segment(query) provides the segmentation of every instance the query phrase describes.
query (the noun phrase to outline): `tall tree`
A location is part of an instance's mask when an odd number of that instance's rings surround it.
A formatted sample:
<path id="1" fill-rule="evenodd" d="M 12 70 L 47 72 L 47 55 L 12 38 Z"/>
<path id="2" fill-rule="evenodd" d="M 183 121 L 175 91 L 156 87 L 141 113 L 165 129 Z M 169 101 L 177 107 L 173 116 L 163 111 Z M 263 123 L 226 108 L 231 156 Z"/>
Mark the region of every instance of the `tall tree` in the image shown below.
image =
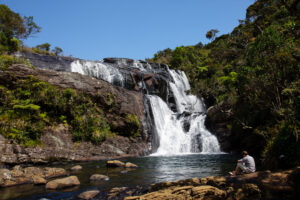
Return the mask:
<path id="1" fill-rule="evenodd" d="M 0 4 L 0 32 L 4 32 L 7 37 L 12 38 L 14 37 L 18 39 L 25 39 L 32 35 L 33 34 L 40 32 L 41 28 L 33 21 L 33 17 L 31 16 L 22 18 L 19 14 L 14 12 L 7 7 L 6 5 L 2 4 Z"/>

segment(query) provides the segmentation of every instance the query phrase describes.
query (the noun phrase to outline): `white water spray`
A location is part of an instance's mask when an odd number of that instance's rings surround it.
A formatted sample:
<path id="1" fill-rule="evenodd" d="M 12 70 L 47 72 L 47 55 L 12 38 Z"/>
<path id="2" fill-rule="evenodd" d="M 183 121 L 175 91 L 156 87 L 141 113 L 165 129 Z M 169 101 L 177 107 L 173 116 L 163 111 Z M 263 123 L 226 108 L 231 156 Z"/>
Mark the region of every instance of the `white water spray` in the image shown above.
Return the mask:
<path id="1" fill-rule="evenodd" d="M 220 153 L 220 147 L 217 138 L 204 127 L 205 115 L 200 113 L 204 111 L 204 107 L 202 101 L 193 95 L 187 95 L 186 91 L 190 89 L 190 85 L 184 72 L 180 71 L 169 70 L 174 82 L 169 84 L 174 95 L 177 108 L 177 113 L 173 112 L 162 99 L 156 96 L 148 96 L 151 105 L 154 118 L 155 128 L 159 138 L 160 143 L 156 153 L 151 155 L 173 155 L 191 153 Z M 188 132 L 184 128 L 184 124 L 188 123 Z"/>
<path id="2" fill-rule="evenodd" d="M 205 110 L 202 101 L 195 96 L 185 93 L 190 89 L 190 85 L 184 71 L 167 70 L 174 82 L 169 82 L 169 89 L 174 96 L 176 107 L 176 112 L 173 112 L 169 107 L 166 102 L 156 95 L 145 95 L 149 100 L 154 120 L 154 125 L 159 141 L 158 151 L 151 155 L 173 155 L 193 153 L 220 153 L 220 147 L 216 137 L 209 132 L 204 126 L 205 116 L 204 112 Z M 148 72 L 153 73 L 153 67 L 148 63 L 143 63 L 139 61 L 134 61 L 130 64 L 126 63 L 126 60 L 120 59 L 117 64 L 113 65 L 109 63 L 101 61 L 90 61 L 78 60 L 71 63 L 71 71 L 90 76 L 102 79 L 114 85 L 124 87 L 125 81 L 120 69 L 115 66 L 134 68 L 146 73 Z"/>
<path id="3" fill-rule="evenodd" d="M 100 62 L 90 61 L 77 60 L 71 63 L 71 70 L 72 72 L 76 72 L 81 74 L 99 78 L 115 85 L 117 85 L 123 87 L 124 85 L 124 79 L 122 75 L 118 69 L 108 64 L 104 64 L 103 62 L 99 61 Z"/>

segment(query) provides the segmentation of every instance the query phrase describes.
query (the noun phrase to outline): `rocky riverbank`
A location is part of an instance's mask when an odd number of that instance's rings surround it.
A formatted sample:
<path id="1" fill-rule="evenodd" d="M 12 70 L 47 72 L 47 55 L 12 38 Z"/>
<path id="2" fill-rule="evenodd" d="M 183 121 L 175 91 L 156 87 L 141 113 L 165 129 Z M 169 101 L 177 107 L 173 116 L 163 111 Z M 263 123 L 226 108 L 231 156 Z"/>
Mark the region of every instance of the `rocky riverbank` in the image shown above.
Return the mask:
<path id="1" fill-rule="evenodd" d="M 225 199 L 229 200 L 236 199 L 240 200 L 265 199 L 297 199 L 299 195 L 300 166 L 293 169 L 281 171 L 261 171 L 249 174 L 240 175 L 235 177 L 229 176 L 212 176 L 204 178 L 192 178 L 170 182 L 162 182 L 153 184 L 149 186 L 123 187 L 119 187 L 111 188 L 109 191 L 98 188 L 83 190 L 79 193 L 75 193 L 73 198 L 86 199 L 100 199 L 117 200 L 121 199 L 130 200 L 151 200 L 178 199 Z M 81 171 L 86 167 L 77 165 L 72 167 L 67 167 L 67 169 L 60 168 L 40 167 L 26 167 L 16 166 L 10 169 L 0 169 L 0 187 L 8 187 L 25 184 L 45 185 L 46 190 L 59 191 L 66 188 L 72 188 L 76 190 L 76 186 L 81 185 L 82 176 L 77 176 L 77 170 Z M 131 163 L 123 163 L 117 160 L 106 162 L 107 167 L 118 167 L 127 170 L 131 167 L 139 167 Z M 110 177 L 102 174 L 92 174 L 89 179 L 92 183 L 105 181 L 110 182 Z M 57 178 L 61 176 L 65 176 L 62 178 Z"/>
<path id="2" fill-rule="evenodd" d="M 300 179 L 300 167 L 292 169 L 278 172 L 262 171 L 249 174 L 241 175 L 235 177 L 227 176 L 213 176 L 205 178 L 194 178 L 172 182 L 164 182 L 151 185 L 145 195 L 135 196 L 125 197 L 125 200 L 158 200 L 177 199 L 175 200 L 184 199 L 224 199 L 231 200 L 235 199 L 239 200 L 268 199 L 299 199 Z M 115 194 L 116 189 L 112 189 L 107 199 L 118 199 L 113 197 L 119 197 L 121 200 L 122 192 Z M 126 190 L 122 190 L 128 192 Z"/>
<path id="3" fill-rule="evenodd" d="M 147 149 L 147 145 L 138 139 L 128 138 L 120 136 L 116 136 L 108 139 L 100 145 L 94 145 L 88 142 L 73 143 L 70 131 L 69 133 L 69 128 L 61 124 L 57 126 L 50 131 L 42 135 L 41 140 L 44 146 L 30 147 L 26 148 L 18 144 L 12 142 L 0 136 L 0 150 L 1 156 L 0 161 L 0 165 L 11 165 L 31 163 L 40 164 L 69 161 L 88 161 L 113 159 L 128 157 L 140 156 L 146 154 L 145 149 Z"/>

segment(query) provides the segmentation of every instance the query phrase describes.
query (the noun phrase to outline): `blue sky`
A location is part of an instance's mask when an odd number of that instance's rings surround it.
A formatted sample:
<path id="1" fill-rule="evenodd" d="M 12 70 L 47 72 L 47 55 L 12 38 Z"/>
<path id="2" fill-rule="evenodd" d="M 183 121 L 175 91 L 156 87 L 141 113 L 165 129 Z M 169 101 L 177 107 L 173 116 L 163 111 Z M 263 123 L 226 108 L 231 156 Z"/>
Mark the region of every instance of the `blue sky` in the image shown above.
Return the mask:
<path id="1" fill-rule="evenodd" d="M 234 27 L 238 25 L 238 19 L 244 19 L 246 12 L 246 8 L 254 2 L 254 0 L 0 0 L 0 3 L 6 4 L 9 8 L 23 16 L 33 16 L 36 23 L 42 27 L 42 31 L 34 37 L 28 39 L 24 41 L 26 45 L 33 46 L 47 42 L 53 46 L 58 46 L 62 48 L 66 56 L 70 55 L 84 59 L 96 60 L 108 57 L 123 57 L 137 59 L 151 58 L 158 51 L 167 48 L 173 49 L 177 46 L 196 45 L 198 42 L 207 43 L 208 41 L 205 37 L 206 32 L 211 29 L 219 29 L 219 35 L 231 32 Z"/>

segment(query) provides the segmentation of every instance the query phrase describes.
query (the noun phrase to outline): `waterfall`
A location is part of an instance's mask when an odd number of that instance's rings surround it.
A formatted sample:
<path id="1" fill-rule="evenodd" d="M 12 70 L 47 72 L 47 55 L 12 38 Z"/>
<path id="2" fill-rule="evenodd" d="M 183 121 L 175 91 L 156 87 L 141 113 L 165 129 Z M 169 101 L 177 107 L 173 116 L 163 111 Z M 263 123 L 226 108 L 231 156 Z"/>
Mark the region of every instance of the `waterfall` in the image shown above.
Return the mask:
<path id="1" fill-rule="evenodd" d="M 123 87 L 124 85 L 124 79 L 118 68 L 113 67 L 112 65 L 106 64 L 100 61 L 99 62 L 91 61 L 77 60 L 71 63 L 71 70 L 72 72 L 76 72 L 81 74 L 91 76 L 97 78 L 99 78 L 115 85 Z"/>
<path id="2" fill-rule="evenodd" d="M 184 72 L 180 71 L 169 70 L 170 73 L 175 83 L 170 83 L 170 88 L 174 95 L 176 104 L 177 112 L 173 112 L 163 100 L 156 96 L 148 95 L 152 109 L 156 131 L 159 139 L 159 146 L 157 150 L 158 151 L 151 155 L 172 155 L 188 153 L 220 153 L 220 147 L 217 138 L 213 135 L 205 128 L 204 124 L 205 118 L 203 102 L 194 95 L 187 95 L 186 91 L 191 89 L 187 78 Z"/>
<path id="3" fill-rule="evenodd" d="M 190 85 L 184 72 L 180 71 L 170 70 L 166 65 L 152 64 L 142 61 L 138 61 L 127 59 L 118 59 L 110 58 L 103 61 L 94 61 L 76 60 L 71 63 L 71 71 L 86 75 L 95 77 L 106 81 L 112 84 L 132 90 L 135 84 L 144 92 L 147 100 L 147 107 L 150 107 L 148 116 L 152 117 L 149 120 L 151 124 L 153 137 L 151 146 L 158 150 L 152 155 L 169 155 L 191 153 L 220 153 L 220 147 L 217 138 L 208 131 L 204 126 L 205 116 L 205 108 L 201 100 L 195 96 L 187 93 L 190 89 Z M 145 80 L 141 78 L 150 74 L 156 74 L 167 81 L 167 90 L 166 95 L 162 95 L 164 98 L 159 97 L 155 88 L 151 90 L 147 89 Z M 138 80 L 133 80 L 132 73 L 139 73 Z"/>

